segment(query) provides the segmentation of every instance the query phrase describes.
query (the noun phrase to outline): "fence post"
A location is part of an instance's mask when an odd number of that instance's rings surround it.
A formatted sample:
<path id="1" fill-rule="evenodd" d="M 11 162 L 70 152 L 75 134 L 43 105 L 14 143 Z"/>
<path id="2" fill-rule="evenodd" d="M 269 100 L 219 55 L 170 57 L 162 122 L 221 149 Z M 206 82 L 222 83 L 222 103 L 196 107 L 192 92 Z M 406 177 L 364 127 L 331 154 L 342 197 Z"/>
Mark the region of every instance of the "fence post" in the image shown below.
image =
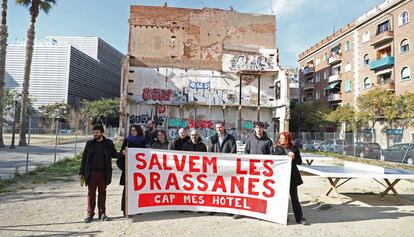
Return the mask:
<path id="1" fill-rule="evenodd" d="M 58 137 L 59 118 L 56 118 L 56 127 L 55 142 L 54 157 L 54 164 L 56 163 L 57 149 Z"/>
<path id="2" fill-rule="evenodd" d="M 31 134 L 31 118 L 29 115 L 29 124 L 28 139 L 26 159 L 26 173 L 27 175 L 28 171 L 29 155 L 30 142 Z"/>

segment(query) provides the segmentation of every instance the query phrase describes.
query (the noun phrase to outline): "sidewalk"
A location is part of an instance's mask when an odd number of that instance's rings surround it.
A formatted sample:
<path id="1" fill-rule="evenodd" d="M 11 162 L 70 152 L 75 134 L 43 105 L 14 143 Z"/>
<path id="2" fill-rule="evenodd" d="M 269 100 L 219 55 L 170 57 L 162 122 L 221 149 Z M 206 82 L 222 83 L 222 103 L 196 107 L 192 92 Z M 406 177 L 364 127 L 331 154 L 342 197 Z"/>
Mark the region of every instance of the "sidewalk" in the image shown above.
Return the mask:
<path id="1" fill-rule="evenodd" d="M 12 178 L 16 172 L 21 174 L 25 173 L 26 169 L 27 147 L 22 147 L 16 146 L 16 149 L 11 149 L 10 150 L 8 146 L 0 149 L 0 179 L 5 179 Z M 29 163 L 28 161 L 29 171 L 34 170 L 38 165 L 53 164 L 54 161 L 55 147 L 54 145 L 39 145 L 37 144 L 29 147 Z M 66 157 L 73 157 L 75 154 L 75 143 L 70 144 L 57 145 L 56 153 L 56 162 Z M 86 142 L 76 143 L 76 153 L 78 153 L 84 149 L 85 143 Z"/>

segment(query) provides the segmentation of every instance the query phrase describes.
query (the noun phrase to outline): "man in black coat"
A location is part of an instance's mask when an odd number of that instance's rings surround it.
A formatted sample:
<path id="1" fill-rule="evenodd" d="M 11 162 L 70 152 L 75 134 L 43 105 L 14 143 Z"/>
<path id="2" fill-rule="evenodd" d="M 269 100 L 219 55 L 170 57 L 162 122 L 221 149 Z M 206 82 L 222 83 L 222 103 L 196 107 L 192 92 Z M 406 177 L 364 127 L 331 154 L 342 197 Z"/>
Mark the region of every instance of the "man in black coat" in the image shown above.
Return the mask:
<path id="1" fill-rule="evenodd" d="M 145 142 L 148 148 L 151 148 L 153 144 L 157 142 L 158 140 L 158 132 L 156 128 L 157 126 L 156 122 L 153 120 L 151 120 L 147 122 L 147 129 L 145 132 Z"/>
<path id="2" fill-rule="evenodd" d="M 261 122 L 256 122 L 255 125 L 255 132 L 249 136 L 249 137 L 246 142 L 245 149 L 245 154 L 262 154 L 269 155 L 274 153 L 273 150 L 273 143 L 272 141 L 267 135 L 264 128 L 264 124 Z"/>
<path id="3" fill-rule="evenodd" d="M 198 131 L 194 129 L 190 132 L 190 136 L 191 138 L 188 142 L 183 145 L 183 151 L 187 151 L 202 152 L 207 152 L 207 148 L 205 144 L 203 143 Z"/>
<path id="4" fill-rule="evenodd" d="M 169 150 L 183 150 L 183 145 L 189 141 L 190 139 L 190 138 L 187 134 L 187 130 L 184 128 L 180 128 L 178 133 L 179 137 L 174 141 L 170 144 Z"/>
<path id="5" fill-rule="evenodd" d="M 235 137 L 230 134 L 227 133 L 224 122 L 220 121 L 215 124 L 215 126 L 217 133 L 211 137 L 210 137 L 208 145 L 208 152 L 227 153 L 237 153 L 237 149 Z"/>
<path id="6" fill-rule="evenodd" d="M 86 186 L 88 186 L 87 209 L 87 218 L 83 221 L 87 223 L 92 221 L 93 219 L 96 202 L 96 191 L 98 188 L 98 207 L 99 219 L 105 221 L 109 220 L 105 213 L 106 191 L 106 187 L 111 183 L 112 175 L 112 162 L 111 158 L 118 158 L 122 155 L 116 151 L 114 144 L 110 139 L 106 139 L 103 135 L 104 130 L 101 124 L 93 126 L 93 133 L 94 139 L 87 142 L 83 154 L 79 173 L 80 179 L 85 181 Z"/>

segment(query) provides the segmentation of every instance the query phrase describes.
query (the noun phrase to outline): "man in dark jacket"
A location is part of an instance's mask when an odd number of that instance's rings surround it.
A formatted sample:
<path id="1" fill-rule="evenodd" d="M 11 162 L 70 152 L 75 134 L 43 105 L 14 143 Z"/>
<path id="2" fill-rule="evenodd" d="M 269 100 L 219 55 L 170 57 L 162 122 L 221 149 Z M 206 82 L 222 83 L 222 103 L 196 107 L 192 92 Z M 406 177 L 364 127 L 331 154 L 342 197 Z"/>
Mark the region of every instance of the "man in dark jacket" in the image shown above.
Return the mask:
<path id="1" fill-rule="evenodd" d="M 210 136 L 208 147 L 208 152 L 227 153 L 237 153 L 237 149 L 236 142 L 235 138 L 225 130 L 225 126 L 224 122 L 220 121 L 215 124 L 215 125 L 217 133 L 211 137 Z"/>
<path id="2" fill-rule="evenodd" d="M 158 131 L 156 129 L 157 125 L 155 121 L 153 120 L 151 120 L 147 122 L 147 129 L 145 132 L 145 142 L 148 148 L 151 148 L 153 144 L 157 142 Z"/>
<path id="3" fill-rule="evenodd" d="M 91 222 L 93 219 L 96 202 L 96 191 L 98 188 L 98 207 L 99 219 L 105 221 L 109 220 L 105 213 L 106 191 L 106 187 L 111 183 L 112 175 L 112 163 L 111 158 L 118 158 L 121 156 L 115 149 L 114 143 L 110 139 L 106 139 L 103 135 L 104 130 L 101 124 L 93 126 L 93 133 L 94 139 L 87 142 L 83 154 L 79 173 L 80 179 L 85 181 L 86 186 L 88 186 L 87 209 L 87 218 L 83 221 L 86 223 Z"/>
<path id="4" fill-rule="evenodd" d="M 194 129 L 194 130 L 191 131 L 190 135 L 191 139 L 186 143 L 183 146 L 183 150 L 186 151 L 205 152 L 207 152 L 207 148 L 205 144 L 203 143 L 198 131 Z"/>
<path id="5" fill-rule="evenodd" d="M 222 121 L 220 121 L 215 124 L 216 131 L 217 133 L 211 137 L 210 137 L 208 145 L 208 152 L 225 153 L 237 153 L 237 149 L 235 137 L 230 134 L 228 134 L 225 128 L 225 123 Z M 213 215 L 216 213 L 212 212 L 211 212 L 207 215 Z"/>
<path id="6" fill-rule="evenodd" d="M 261 154 L 268 155 L 273 154 L 273 143 L 264 130 L 264 124 L 261 122 L 256 122 L 255 125 L 255 132 L 251 134 L 248 138 L 246 142 L 245 149 L 245 154 Z M 242 216 L 240 215 L 236 215 L 232 218 L 237 219 L 242 218 Z"/>
<path id="7" fill-rule="evenodd" d="M 180 128 L 178 133 L 179 135 L 179 136 L 175 141 L 170 144 L 169 150 L 183 150 L 183 145 L 189 141 L 190 139 L 190 138 L 187 134 L 187 130 L 184 128 Z"/>
<path id="8" fill-rule="evenodd" d="M 273 154 L 273 143 L 264 130 L 264 124 L 261 122 L 256 122 L 255 125 L 255 132 L 249 136 L 249 137 L 246 142 L 245 149 L 245 154 L 264 154 L 266 155 Z"/>

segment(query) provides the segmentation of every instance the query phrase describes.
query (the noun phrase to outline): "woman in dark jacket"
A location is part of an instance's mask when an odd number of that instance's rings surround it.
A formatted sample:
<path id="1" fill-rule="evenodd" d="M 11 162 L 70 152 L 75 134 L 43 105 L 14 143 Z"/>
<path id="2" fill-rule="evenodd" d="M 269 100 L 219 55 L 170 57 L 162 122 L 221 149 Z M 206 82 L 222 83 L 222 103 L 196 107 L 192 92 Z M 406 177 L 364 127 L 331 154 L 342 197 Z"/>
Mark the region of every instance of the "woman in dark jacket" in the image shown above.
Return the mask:
<path id="1" fill-rule="evenodd" d="M 144 134 L 142 128 L 138 125 L 132 125 L 131 124 L 129 133 L 128 138 L 124 139 L 121 149 L 121 153 L 123 153 L 126 147 L 133 148 L 146 148 L 146 146 Z M 122 172 L 119 184 L 123 186 L 124 186 L 123 192 L 122 194 L 121 209 L 123 212 L 124 216 L 126 216 L 125 213 L 125 155 L 117 159 L 116 163 L 118 167 Z"/>
<path id="2" fill-rule="evenodd" d="M 290 133 L 286 132 L 283 132 L 279 134 L 275 149 L 274 150 L 275 155 L 288 155 L 292 160 L 291 176 L 290 187 L 290 194 L 293 210 L 295 217 L 296 222 L 300 224 L 307 225 L 306 220 L 303 216 L 303 214 L 298 197 L 297 186 L 304 184 L 297 166 L 302 164 L 302 159 L 298 148 L 292 144 L 292 137 Z"/>
<path id="3" fill-rule="evenodd" d="M 170 143 L 168 142 L 166 132 L 163 130 L 159 130 L 158 133 L 157 142 L 154 143 L 151 148 L 154 149 L 168 150 Z"/>

